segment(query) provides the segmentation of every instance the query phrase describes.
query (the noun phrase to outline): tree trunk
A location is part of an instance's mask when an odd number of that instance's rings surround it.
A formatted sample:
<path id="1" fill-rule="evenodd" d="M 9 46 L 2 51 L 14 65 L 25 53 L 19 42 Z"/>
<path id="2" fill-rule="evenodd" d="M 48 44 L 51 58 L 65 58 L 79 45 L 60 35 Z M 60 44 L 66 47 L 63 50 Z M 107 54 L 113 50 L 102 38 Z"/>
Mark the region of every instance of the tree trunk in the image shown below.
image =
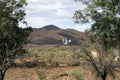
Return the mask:
<path id="1" fill-rule="evenodd" d="M 5 74 L 6 71 L 2 70 L 0 72 L 0 80 L 4 80 Z"/>
<path id="2" fill-rule="evenodd" d="M 105 74 L 101 76 L 102 80 L 106 80 L 106 76 L 107 78 L 106 74 Z"/>

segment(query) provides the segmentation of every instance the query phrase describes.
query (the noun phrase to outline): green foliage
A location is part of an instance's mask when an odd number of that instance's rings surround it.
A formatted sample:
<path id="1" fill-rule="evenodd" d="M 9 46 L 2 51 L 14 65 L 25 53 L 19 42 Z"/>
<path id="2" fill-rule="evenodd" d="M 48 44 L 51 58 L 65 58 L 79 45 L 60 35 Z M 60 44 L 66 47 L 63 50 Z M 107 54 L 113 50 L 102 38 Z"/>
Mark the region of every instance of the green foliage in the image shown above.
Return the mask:
<path id="1" fill-rule="evenodd" d="M 86 22 L 91 22 L 93 23 L 92 26 L 89 31 L 90 31 L 89 34 L 94 35 L 96 37 L 100 37 L 98 38 L 102 41 L 101 45 L 102 43 L 106 49 L 107 48 L 114 47 L 115 48 L 119 46 L 120 44 L 120 26 L 119 28 L 120 24 L 119 25 L 120 21 L 120 0 L 74 0 L 77 1 L 81 1 L 86 7 L 82 10 L 77 10 L 75 13 L 73 18 L 76 19 L 77 22 L 88 23 Z"/>
<path id="2" fill-rule="evenodd" d="M 45 71 L 46 70 L 40 69 L 36 69 L 36 71 L 38 75 L 40 80 L 44 80 L 46 78 Z"/>
<path id="3" fill-rule="evenodd" d="M 62 66 L 76 66 L 80 65 L 80 50 L 79 46 L 57 46 L 59 47 L 53 46 L 43 46 L 45 47 L 41 47 L 31 48 L 27 49 L 30 56 L 31 54 L 31 57 L 35 57 L 33 58 L 38 60 L 40 65 L 43 66 L 55 66 L 53 67 Z"/>
<path id="4" fill-rule="evenodd" d="M 73 77 L 77 80 L 84 80 L 83 75 L 83 71 L 70 71 L 69 73 L 73 76 L 75 76 Z"/>
<path id="5" fill-rule="evenodd" d="M 32 30 L 31 28 L 24 28 L 24 29 L 19 27 L 19 23 L 21 22 L 26 23 L 24 19 L 25 19 L 24 16 L 26 15 L 25 10 L 24 8 L 26 4 L 26 0 L 0 0 L 0 71 L 4 70 L 3 71 L 4 74 L 5 72 L 9 66 L 13 63 L 15 57 L 19 55 L 19 53 L 24 53 L 25 51 L 26 50 L 22 49 L 23 45 L 26 42 L 29 35 Z"/>
<path id="6" fill-rule="evenodd" d="M 115 75 L 115 69 L 118 67 L 120 67 L 119 65 L 119 61 L 118 60 L 116 61 L 114 60 L 116 56 L 115 56 L 115 48 L 118 52 L 117 54 L 119 54 L 120 52 L 120 0 L 74 0 L 77 1 L 81 1 L 85 6 L 86 7 L 82 10 L 77 10 L 75 13 L 73 18 L 74 18 L 79 22 L 86 23 L 90 22 L 93 23 L 90 29 L 88 30 L 86 30 L 86 32 L 90 37 L 91 41 L 95 43 L 96 41 L 95 48 L 98 54 L 98 57 L 96 58 L 94 58 L 88 50 L 84 49 L 82 50 L 85 55 L 82 56 L 90 65 L 93 69 L 93 70 L 97 75 L 101 77 L 101 80 L 106 80 L 108 75 L 112 76 L 113 78 Z"/>
<path id="7" fill-rule="evenodd" d="M 0 6 L 0 54 L 3 55 L 1 54 L 6 54 L 6 49 L 8 49 L 10 51 L 17 48 L 21 45 L 21 43 L 26 41 L 26 40 L 29 35 L 30 28 L 26 29 L 24 29 L 19 27 L 19 22 L 23 20 L 25 15 L 24 5 L 27 3 L 23 3 L 23 0 L 15 1 L 17 0 L 6 0 L 2 1 L 4 0 L 0 1 L 1 5 Z"/>

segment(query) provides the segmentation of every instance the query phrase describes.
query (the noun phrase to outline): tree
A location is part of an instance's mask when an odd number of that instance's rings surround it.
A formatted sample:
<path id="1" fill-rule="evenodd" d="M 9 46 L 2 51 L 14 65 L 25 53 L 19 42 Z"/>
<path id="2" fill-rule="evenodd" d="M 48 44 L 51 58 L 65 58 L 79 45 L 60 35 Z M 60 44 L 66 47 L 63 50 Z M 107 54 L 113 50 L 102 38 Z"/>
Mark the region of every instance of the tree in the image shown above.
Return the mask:
<path id="1" fill-rule="evenodd" d="M 120 45 L 120 26 L 119 28 L 120 24 L 119 25 L 120 21 L 120 0 L 74 0 L 76 1 L 80 1 L 87 6 L 86 7 L 84 10 L 77 10 L 74 15 L 73 18 L 77 19 L 76 20 L 76 22 L 83 22 L 81 23 L 93 22 L 92 26 L 89 31 L 90 31 L 91 34 L 95 36 L 99 36 L 99 38 L 103 41 L 103 45 L 107 48 L 108 48 L 112 47 L 117 48 L 119 49 Z"/>
<path id="2" fill-rule="evenodd" d="M 93 23 L 91 27 L 87 32 L 91 38 L 94 43 L 96 39 L 95 40 L 92 38 L 97 38 L 98 41 L 102 52 L 100 53 L 99 49 L 95 49 L 97 50 L 99 54 L 98 59 L 101 58 L 98 62 L 95 62 L 96 60 L 90 56 L 90 52 L 88 53 L 85 49 L 84 52 L 89 59 L 89 60 L 86 58 L 83 59 L 87 60 L 93 67 L 95 71 L 96 69 L 98 74 L 100 72 L 99 76 L 100 75 L 102 79 L 102 80 L 106 80 L 106 78 L 109 73 L 109 71 L 116 71 L 113 69 L 116 69 L 116 65 L 118 67 L 120 67 L 119 62 L 120 61 L 116 61 L 114 65 L 112 62 L 109 61 L 114 61 L 115 57 L 116 56 L 112 56 L 115 54 L 114 51 L 115 49 L 118 50 L 119 56 L 120 54 L 120 0 L 76 0 L 74 1 L 79 1 L 83 3 L 85 6 L 86 7 L 82 10 L 77 10 L 74 15 L 73 18 L 74 18 L 76 23 L 86 23 L 91 22 Z M 107 60 L 105 59 L 106 57 L 107 56 L 105 55 L 110 56 Z M 112 59 L 108 59 L 111 57 L 112 57 Z M 99 61 L 101 60 L 102 58 L 102 61 Z M 109 53 L 111 54 L 108 54 Z"/>
<path id="3" fill-rule="evenodd" d="M 100 49 L 100 48 L 96 46 L 96 49 L 95 50 L 97 51 L 98 55 L 97 57 L 94 57 L 89 50 L 83 49 L 81 51 L 82 54 L 80 56 L 82 59 L 86 61 L 87 62 L 83 64 L 87 64 L 89 66 L 89 70 L 90 68 L 97 78 L 97 80 L 100 80 L 98 79 L 102 80 L 106 80 L 108 75 L 110 76 L 114 79 L 117 75 L 116 76 L 117 72 L 120 72 L 118 69 L 120 66 L 120 60 L 118 59 L 117 61 L 116 58 L 117 58 L 115 54 L 112 54 L 115 52 L 113 50 L 109 50 L 109 55 L 106 55 L 106 52 L 102 49 Z"/>
<path id="4" fill-rule="evenodd" d="M 20 22 L 25 23 L 26 23 L 24 19 L 25 19 L 24 16 L 26 15 L 24 7 L 26 6 L 24 5 L 27 5 L 25 0 L 0 0 L 0 80 L 4 80 L 5 74 L 9 67 L 11 66 L 15 59 L 17 57 L 26 51 L 23 48 L 23 46 L 26 42 L 30 33 L 33 30 L 29 27 L 30 28 L 20 28 L 19 25 Z"/>

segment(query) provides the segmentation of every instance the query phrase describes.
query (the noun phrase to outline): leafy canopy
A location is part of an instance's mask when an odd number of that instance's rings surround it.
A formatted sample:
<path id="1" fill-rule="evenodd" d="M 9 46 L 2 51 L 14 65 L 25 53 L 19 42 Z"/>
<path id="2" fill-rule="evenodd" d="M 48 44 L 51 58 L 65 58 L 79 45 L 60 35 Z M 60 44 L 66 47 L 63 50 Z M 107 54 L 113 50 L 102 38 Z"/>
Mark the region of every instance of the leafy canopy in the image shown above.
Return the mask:
<path id="1" fill-rule="evenodd" d="M 120 47 L 120 0 L 76 0 L 74 1 L 79 1 L 83 3 L 86 7 L 82 10 L 77 10 L 74 15 L 73 17 L 76 21 L 74 22 L 81 23 L 79 22 L 86 23 L 91 22 L 93 23 L 89 31 L 90 33 L 91 34 L 95 36 L 100 38 L 103 42 L 101 43 L 107 48 L 113 47 L 115 48 Z"/>
<path id="2" fill-rule="evenodd" d="M 9 61 L 13 59 L 14 61 L 14 58 L 17 54 L 22 52 L 23 50 L 22 48 L 24 43 L 25 43 L 28 37 L 30 32 L 31 32 L 31 28 L 24 28 L 24 29 L 19 27 L 19 23 L 22 22 L 22 23 L 26 23 L 24 19 L 25 19 L 24 16 L 26 15 L 25 10 L 24 8 L 27 4 L 25 0 L 0 0 L 0 69 L 1 70 L 5 69 L 4 68 L 4 66 L 1 66 L 2 65 L 6 65 L 7 60 Z"/>

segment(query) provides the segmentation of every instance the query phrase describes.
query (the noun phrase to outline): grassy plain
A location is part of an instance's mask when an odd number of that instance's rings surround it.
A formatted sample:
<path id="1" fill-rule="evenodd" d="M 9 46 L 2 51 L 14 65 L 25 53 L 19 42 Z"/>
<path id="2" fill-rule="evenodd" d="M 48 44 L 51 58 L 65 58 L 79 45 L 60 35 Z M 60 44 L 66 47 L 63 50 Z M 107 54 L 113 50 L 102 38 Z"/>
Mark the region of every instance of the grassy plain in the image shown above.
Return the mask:
<path id="1" fill-rule="evenodd" d="M 26 49 L 28 53 L 22 58 L 18 59 L 16 59 L 16 64 L 17 68 L 13 68 L 8 70 L 6 74 L 6 79 L 4 80 L 99 80 L 95 78 L 93 73 L 91 71 L 88 65 L 85 66 L 85 65 L 81 58 L 80 59 L 80 55 L 81 47 L 79 46 L 37 46 L 39 47 L 34 47 L 28 48 Z M 120 80 L 119 73 L 116 79 L 113 80 Z M 108 80 L 112 80 L 109 76 L 108 79 Z"/>
<path id="2" fill-rule="evenodd" d="M 39 66 L 50 66 L 54 67 L 61 66 L 76 66 L 80 64 L 80 56 L 79 58 L 80 54 L 80 47 L 78 46 L 44 46 L 44 47 L 43 46 L 39 47 L 26 49 L 28 50 L 28 52 L 27 56 L 29 57 L 33 56 L 31 57 L 35 59 L 32 60 L 35 60 L 39 62 L 40 63 Z"/>

